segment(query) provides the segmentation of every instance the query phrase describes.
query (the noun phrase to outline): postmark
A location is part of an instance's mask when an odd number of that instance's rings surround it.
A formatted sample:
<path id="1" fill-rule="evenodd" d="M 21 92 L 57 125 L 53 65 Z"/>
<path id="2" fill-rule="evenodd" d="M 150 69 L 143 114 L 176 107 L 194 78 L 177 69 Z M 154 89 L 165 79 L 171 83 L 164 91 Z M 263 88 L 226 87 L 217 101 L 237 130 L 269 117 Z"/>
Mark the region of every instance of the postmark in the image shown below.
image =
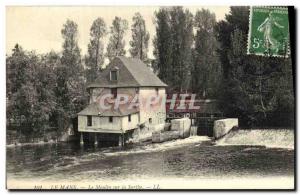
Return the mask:
<path id="1" fill-rule="evenodd" d="M 288 7 L 258 7 L 254 6 L 250 8 L 249 26 L 248 43 L 247 53 L 249 54 L 265 56 L 286 57 L 290 54 L 289 45 L 289 32 Z"/>

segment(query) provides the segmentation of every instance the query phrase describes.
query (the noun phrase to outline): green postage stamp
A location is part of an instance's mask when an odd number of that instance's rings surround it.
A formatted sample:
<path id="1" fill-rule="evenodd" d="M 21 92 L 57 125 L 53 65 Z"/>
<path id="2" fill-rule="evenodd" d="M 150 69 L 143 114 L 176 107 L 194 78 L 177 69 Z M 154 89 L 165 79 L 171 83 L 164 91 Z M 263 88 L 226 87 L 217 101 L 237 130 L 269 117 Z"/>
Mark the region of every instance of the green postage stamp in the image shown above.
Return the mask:
<path id="1" fill-rule="evenodd" d="M 288 7 L 257 7 L 255 6 L 250 8 L 249 28 L 247 53 L 257 55 L 268 56 L 287 57 L 290 51 L 289 48 L 289 32 Z"/>

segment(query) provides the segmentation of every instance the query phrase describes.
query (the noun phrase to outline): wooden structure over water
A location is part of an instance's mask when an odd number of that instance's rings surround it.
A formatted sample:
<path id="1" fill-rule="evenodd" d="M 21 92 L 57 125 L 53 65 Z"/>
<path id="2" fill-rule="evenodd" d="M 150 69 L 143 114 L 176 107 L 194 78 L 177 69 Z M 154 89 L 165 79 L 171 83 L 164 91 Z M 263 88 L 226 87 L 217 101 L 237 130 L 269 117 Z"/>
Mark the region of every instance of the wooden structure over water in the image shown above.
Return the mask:
<path id="1" fill-rule="evenodd" d="M 170 108 L 170 103 L 167 103 L 166 107 L 167 113 L 167 121 L 184 117 L 188 117 L 192 120 L 192 124 L 193 126 L 197 126 L 197 134 L 200 135 L 206 135 L 210 137 L 213 137 L 213 131 L 214 121 L 217 120 L 222 119 L 224 118 L 223 113 L 219 110 L 218 106 L 218 102 L 217 100 L 209 99 L 197 99 L 193 101 L 194 106 L 200 107 L 197 109 L 177 109 L 177 106 L 180 104 L 179 99 L 174 109 Z M 187 98 L 186 103 L 186 105 L 189 105 L 193 100 Z"/>

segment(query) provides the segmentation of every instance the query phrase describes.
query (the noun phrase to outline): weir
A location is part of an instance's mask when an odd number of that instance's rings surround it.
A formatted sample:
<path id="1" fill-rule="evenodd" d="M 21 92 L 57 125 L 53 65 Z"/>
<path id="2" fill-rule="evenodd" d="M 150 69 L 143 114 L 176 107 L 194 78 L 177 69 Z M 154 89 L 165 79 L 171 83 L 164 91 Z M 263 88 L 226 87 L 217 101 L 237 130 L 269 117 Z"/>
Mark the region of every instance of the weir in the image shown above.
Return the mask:
<path id="1" fill-rule="evenodd" d="M 238 128 L 238 119 L 236 118 L 225 118 L 227 119 L 223 119 L 214 121 L 214 123 L 213 134 L 214 138 L 218 139 L 224 136 L 229 133 L 232 129 Z"/>
<path id="2" fill-rule="evenodd" d="M 248 130 L 239 130 L 231 131 L 226 135 L 220 139 L 216 141 L 217 146 L 218 145 L 251 145 L 253 146 L 258 145 L 262 145 L 268 147 L 281 148 L 285 148 L 294 149 L 294 130 L 292 129 L 250 129 Z"/>

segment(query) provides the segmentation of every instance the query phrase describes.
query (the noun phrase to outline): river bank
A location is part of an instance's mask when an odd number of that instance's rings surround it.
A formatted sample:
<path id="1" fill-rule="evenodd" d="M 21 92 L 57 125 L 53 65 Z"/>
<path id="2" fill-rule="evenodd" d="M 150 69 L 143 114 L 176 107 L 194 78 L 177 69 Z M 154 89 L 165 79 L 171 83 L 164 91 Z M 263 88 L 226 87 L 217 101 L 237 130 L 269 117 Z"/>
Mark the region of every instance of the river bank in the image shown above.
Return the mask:
<path id="1" fill-rule="evenodd" d="M 283 148 L 294 149 L 294 129 L 241 129 L 239 130 L 235 130 L 228 133 L 227 135 L 216 141 L 216 145 L 260 145 L 268 147 L 274 147 Z M 34 145 L 55 144 L 62 142 L 67 142 L 72 140 L 76 142 L 80 140 L 79 138 L 67 139 L 69 138 L 62 139 L 62 135 L 59 139 L 49 139 L 50 135 L 49 134 L 46 142 L 44 138 L 34 139 L 37 141 L 27 142 L 20 142 L 15 139 L 13 143 L 11 142 L 7 142 L 6 147 L 18 147 Z M 186 140 L 202 141 L 206 141 L 202 139 L 211 140 L 211 138 L 202 135 L 200 140 L 198 135 L 197 137 L 191 136 L 195 138 L 189 139 L 183 139 L 183 142 L 189 142 Z M 165 143 L 171 143 L 175 140 L 170 141 Z M 148 142 L 144 141 L 146 143 L 152 143 Z"/>
<path id="2" fill-rule="evenodd" d="M 8 147 L 34 145 L 52 144 L 60 142 L 78 141 L 81 139 L 80 138 L 79 134 L 74 133 L 74 131 L 68 130 L 64 132 L 60 133 L 56 130 L 44 133 L 43 135 L 23 135 L 13 130 L 7 130 L 6 133 L 6 146 Z"/>
<path id="3" fill-rule="evenodd" d="M 292 188 L 294 179 L 294 149 L 283 147 L 284 143 L 278 143 L 276 147 L 270 147 L 249 141 L 248 145 L 235 145 L 228 134 L 227 141 L 232 143 L 228 143 L 224 140 L 214 141 L 204 136 L 197 136 L 160 143 L 151 144 L 147 142 L 133 145 L 128 145 L 124 148 L 116 147 L 101 148 L 95 147 L 87 147 L 74 143 L 62 143 L 39 145 L 28 145 L 21 147 L 7 147 L 7 184 L 9 188 L 32 188 L 36 185 L 41 185 L 45 188 L 50 188 L 59 185 L 74 185 L 83 189 L 97 185 L 113 185 L 122 186 L 126 184 L 139 185 L 145 188 L 155 184 L 160 184 L 160 189 L 175 188 L 186 188 L 223 189 L 227 186 L 241 189 Z M 290 131 L 284 133 L 278 131 L 278 137 L 275 132 L 261 133 L 253 131 L 257 136 L 250 135 L 242 131 L 239 136 L 239 142 L 251 136 L 254 140 L 264 134 L 266 140 L 282 141 L 287 144 L 287 140 L 279 139 L 282 135 L 292 135 Z M 289 140 L 293 136 L 286 136 Z M 177 178 L 184 178 L 181 182 Z"/>

